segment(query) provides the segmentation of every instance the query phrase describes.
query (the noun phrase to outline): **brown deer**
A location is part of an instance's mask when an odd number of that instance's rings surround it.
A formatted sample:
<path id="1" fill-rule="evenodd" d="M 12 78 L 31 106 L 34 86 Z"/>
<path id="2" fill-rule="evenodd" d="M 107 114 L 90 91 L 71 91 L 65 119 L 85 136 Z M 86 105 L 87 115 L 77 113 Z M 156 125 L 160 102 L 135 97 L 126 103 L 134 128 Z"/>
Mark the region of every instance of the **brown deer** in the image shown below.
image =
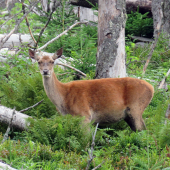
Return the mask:
<path id="1" fill-rule="evenodd" d="M 126 121 L 133 131 L 145 129 L 145 125 L 142 116 L 143 112 L 150 102 L 153 96 L 154 90 L 153 86 L 147 82 L 143 80 L 128 77 L 124 78 L 107 78 L 91 80 L 82 80 L 74 81 L 67 83 L 61 83 L 57 78 L 54 72 L 54 60 L 62 56 L 62 49 L 60 49 L 52 56 L 44 56 L 40 53 L 38 56 L 33 50 L 29 50 L 30 57 L 38 61 L 39 68 L 43 78 L 43 82 L 46 93 L 49 98 L 56 107 L 58 111 L 64 115 L 69 114 L 73 115 L 85 116 L 85 122 L 89 122 L 93 121 L 96 123 L 108 123 L 106 124 L 117 122 L 123 119 Z"/>

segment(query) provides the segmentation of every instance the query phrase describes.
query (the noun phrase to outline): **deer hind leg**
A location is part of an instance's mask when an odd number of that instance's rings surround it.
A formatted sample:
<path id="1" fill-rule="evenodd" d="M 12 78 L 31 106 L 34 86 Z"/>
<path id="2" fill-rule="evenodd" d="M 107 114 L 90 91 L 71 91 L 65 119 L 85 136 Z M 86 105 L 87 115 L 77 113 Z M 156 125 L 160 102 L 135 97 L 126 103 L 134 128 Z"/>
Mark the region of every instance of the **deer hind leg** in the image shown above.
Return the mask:
<path id="1" fill-rule="evenodd" d="M 137 130 L 140 131 L 146 129 L 146 127 L 144 121 L 142 117 L 142 114 L 144 110 L 143 109 L 139 110 L 141 109 L 132 109 L 129 107 L 127 107 L 125 111 L 126 116 L 125 119 L 124 119 L 134 132 L 135 131 Z"/>

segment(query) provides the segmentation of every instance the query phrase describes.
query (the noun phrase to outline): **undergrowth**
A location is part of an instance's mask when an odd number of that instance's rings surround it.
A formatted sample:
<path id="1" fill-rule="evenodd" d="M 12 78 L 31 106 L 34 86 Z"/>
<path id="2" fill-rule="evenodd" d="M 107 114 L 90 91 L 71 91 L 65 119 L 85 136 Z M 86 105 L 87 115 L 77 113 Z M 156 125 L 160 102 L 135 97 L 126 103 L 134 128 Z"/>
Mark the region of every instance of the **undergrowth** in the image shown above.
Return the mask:
<path id="1" fill-rule="evenodd" d="M 32 64 L 31 60 L 27 59 L 28 53 L 28 48 L 21 48 L 22 57 L 8 55 L 8 63 L 0 63 L 0 100 L 2 105 L 12 108 L 16 107 L 18 111 L 26 108 L 42 100 L 45 100 L 41 104 L 34 108 L 24 113 L 33 117 L 30 121 L 31 125 L 27 132 L 13 131 L 9 136 L 9 139 L 0 145 L 0 161 L 3 161 L 18 169 L 41 169 L 45 170 L 68 169 L 85 169 L 90 156 L 88 152 L 91 144 L 91 135 L 94 130 L 94 125 L 82 126 L 82 118 L 76 117 L 71 117 L 70 115 L 62 116 L 58 115 L 55 107 L 47 97 L 44 90 L 41 76 L 38 69 L 37 64 Z M 169 68 L 170 63 L 168 41 L 162 34 L 159 39 L 151 60 L 144 76 L 142 76 L 143 66 L 147 59 L 147 56 L 150 51 L 150 44 L 147 44 L 143 47 L 136 47 L 133 42 L 126 41 L 126 47 L 127 61 L 126 59 L 127 72 L 130 77 L 141 77 L 147 81 L 154 85 L 155 91 L 154 96 L 150 104 L 146 109 L 143 115 L 147 130 L 140 132 L 132 132 L 128 125 L 123 121 L 107 127 L 99 127 L 95 140 L 94 155 L 95 156 L 89 168 L 92 169 L 104 161 L 103 165 L 99 168 L 100 170 L 125 169 L 161 169 L 170 167 L 170 122 L 164 118 L 167 107 L 170 102 L 168 89 L 169 91 L 170 78 L 168 77 L 166 81 L 168 85 L 166 90 L 158 90 L 157 88 L 159 83 L 165 75 Z M 54 52 L 60 47 L 64 47 L 64 54 L 72 65 L 89 75 L 87 79 L 93 79 L 95 70 L 97 45 L 97 26 L 77 26 L 57 41 L 47 47 L 45 51 Z M 68 13 L 64 12 L 67 6 L 65 5 L 63 9 L 59 9 L 55 12 L 52 20 L 40 40 L 40 46 L 49 41 L 72 24 L 76 18 L 71 7 Z M 152 23 L 150 18 L 147 18 L 147 14 L 131 13 L 129 16 L 129 24 L 133 18 L 133 23 L 126 27 L 127 33 L 131 35 L 130 31 L 136 32 L 143 36 L 149 35 L 147 27 L 150 27 Z M 73 80 L 77 78 L 77 73 L 71 69 L 63 70 L 56 65 L 55 72 L 60 81 L 65 83 Z M 37 34 L 46 22 L 47 18 L 39 17 L 33 14 L 27 16 L 30 21 L 30 25 L 36 38 Z M 0 135 L 0 143 L 2 140 L 7 127 L 1 124 L 0 131 L 4 133 Z M 22 23 L 19 32 L 27 32 L 26 27 L 22 27 Z M 9 22 L 7 26 L 11 27 L 14 22 Z M 143 30 L 145 32 L 139 32 L 139 27 Z M 32 25 L 34 20 L 35 27 Z M 67 72 L 67 74 L 58 75 Z"/>

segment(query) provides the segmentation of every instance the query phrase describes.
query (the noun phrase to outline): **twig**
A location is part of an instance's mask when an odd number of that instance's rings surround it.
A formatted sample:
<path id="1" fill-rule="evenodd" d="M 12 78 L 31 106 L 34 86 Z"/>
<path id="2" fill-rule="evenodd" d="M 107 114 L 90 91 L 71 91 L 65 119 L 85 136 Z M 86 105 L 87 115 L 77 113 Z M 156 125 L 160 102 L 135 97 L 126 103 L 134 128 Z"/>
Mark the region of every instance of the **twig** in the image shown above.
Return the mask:
<path id="1" fill-rule="evenodd" d="M 25 17 L 27 28 L 28 26 L 28 29 L 32 38 L 36 45 L 36 43 L 37 43 L 34 37 L 30 28 L 30 26 L 27 16 Z M 23 14 L 25 14 L 25 6 L 23 2 L 23 0 L 21 0 L 22 6 Z"/>
<path id="2" fill-rule="evenodd" d="M 6 139 L 7 141 L 10 130 L 13 119 L 13 117 L 15 113 L 15 106 L 14 108 L 11 119 L 8 126 L 6 133 L 5 132 L 4 137 L 1 143 L 3 144 L 5 141 Z"/>
<path id="3" fill-rule="evenodd" d="M 19 112 L 23 113 L 24 112 L 37 106 L 43 102 L 44 100 L 44 99 L 40 101 L 34 105 L 27 108 L 19 111 Z"/>
<path id="4" fill-rule="evenodd" d="M 32 9 L 32 12 L 34 12 L 35 14 L 39 16 L 43 16 L 46 17 L 46 15 L 45 16 L 43 12 L 40 12 L 41 11 L 37 12 L 36 10 L 38 10 L 34 5 L 34 8 Z M 29 5 L 25 3 L 22 4 L 25 5 L 26 7 L 29 8 Z M 18 0 L 19 2 L 21 2 L 21 0 Z M 40 13 L 39 12 L 40 12 Z"/>
<path id="5" fill-rule="evenodd" d="M 143 68 L 143 73 L 142 74 L 144 75 L 146 71 L 147 67 L 152 56 L 154 50 L 156 46 L 159 36 L 159 35 L 158 33 L 154 42 L 153 42 L 151 46 L 151 50 L 149 54 L 145 64 Z"/>
<path id="6" fill-rule="evenodd" d="M 53 7 L 51 12 L 45 25 L 41 30 L 36 44 L 35 43 L 35 48 L 37 48 L 40 38 L 48 25 L 52 17 L 52 15 L 54 12 L 56 8 L 55 5 L 56 1 L 54 1 Z"/>
<path id="7" fill-rule="evenodd" d="M 75 74 L 70 72 L 64 72 L 66 73 L 58 74 L 56 75 L 61 76 L 62 76 L 66 74 Z"/>
<path id="8" fill-rule="evenodd" d="M 170 73 L 170 69 L 169 69 L 165 76 L 162 80 L 158 88 L 159 89 L 161 89 L 164 84 L 166 79 Z"/>
<path id="9" fill-rule="evenodd" d="M 97 130 L 99 123 L 97 123 L 95 131 L 93 136 L 92 134 L 92 140 L 91 149 L 91 153 L 89 150 L 89 154 L 90 158 L 87 165 L 86 170 L 88 170 L 91 163 L 94 157 L 93 154 L 95 143 L 95 138 L 97 131 Z"/>
<path id="10" fill-rule="evenodd" d="M 145 63 L 146 61 L 147 60 L 140 61 L 136 60 L 132 61 L 130 59 L 129 63 L 126 64 L 126 66 L 127 68 L 130 64 L 138 62 L 139 63 Z M 156 61 L 153 61 L 149 63 L 157 63 L 155 64 L 159 65 Z"/>
<path id="11" fill-rule="evenodd" d="M 46 47 L 53 42 L 59 38 L 63 35 L 65 34 L 74 27 L 79 24 L 85 24 L 89 22 L 76 22 L 76 23 L 72 25 L 66 30 L 60 34 L 58 35 L 54 38 L 41 47 L 36 50 L 39 51 L 40 51 Z"/>
<path id="12" fill-rule="evenodd" d="M 99 165 L 92 169 L 92 170 L 96 170 L 96 169 L 100 168 L 105 161 L 103 161 L 103 162 L 99 164 Z"/>
<path id="13" fill-rule="evenodd" d="M 142 74 L 144 75 L 146 71 L 147 67 L 152 56 L 153 52 L 155 48 L 160 34 L 162 29 L 162 26 L 163 22 L 162 24 L 163 13 L 162 8 L 159 8 L 157 12 L 157 19 L 156 23 L 157 22 L 154 28 L 155 29 L 154 32 L 155 40 L 152 44 L 151 46 L 151 50 L 149 54 L 146 62 L 143 68 L 143 72 Z M 155 9 L 152 9 L 152 13 L 153 11 Z"/>
<path id="14" fill-rule="evenodd" d="M 0 50 L 1 49 L 3 45 L 10 37 L 14 32 L 14 31 L 18 29 L 19 25 L 24 19 L 31 11 L 34 6 L 35 5 L 39 2 L 35 2 L 34 4 L 30 5 L 31 6 L 29 10 L 29 11 L 26 12 L 20 19 L 16 21 L 16 25 L 15 26 L 8 35 L 7 34 L 3 41 L 1 38 L 1 42 L 2 42 L 0 46 Z"/>
<path id="15" fill-rule="evenodd" d="M 20 11 L 20 12 L 16 14 L 8 19 L 1 25 L 0 26 L 1 29 L 3 25 L 4 25 L 10 20 L 22 12 L 24 11 Z"/>
<path id="16" fill-rule="evenodd" d="M 79 73 L 85 77 L 87 77 L 87 75 L 79 70 L 71 66 L 61 63 L 56 63 L 57 65 L 61 65 L 69 68 L 73 70 L 74 70 Z"/>

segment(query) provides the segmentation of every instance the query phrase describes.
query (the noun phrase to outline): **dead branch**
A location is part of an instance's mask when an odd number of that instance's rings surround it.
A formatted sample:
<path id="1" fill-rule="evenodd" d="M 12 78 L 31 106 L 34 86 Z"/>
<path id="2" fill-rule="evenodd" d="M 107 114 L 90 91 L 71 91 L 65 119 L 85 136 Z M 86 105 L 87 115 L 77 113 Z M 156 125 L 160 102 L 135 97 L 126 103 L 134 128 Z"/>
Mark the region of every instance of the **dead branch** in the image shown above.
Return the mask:
<path id="1" fill-rule="evenodd" d="M 28 29 L 32 38 L 36 45 L 36 43 L 37 43 L 34 37 L 30 28 L 30 26 L 27 16 L 25 17 L 27 28 L 28 26 Z M 25 14 L 25 6 L 23 2 L 23 0 L 21 0 L 22 6 L 23 14 Z"/>
<path id="2" fill-rule="evenodd" d="M 43 102 L 44 100 L 44 99 L 40 101 L 34 105 L 27 108 L 19 111 L 20 112 L 22 113 L 29 110 L 30 109 L 31 109 L 37 106 Z"/>
<path id="3" fill-rule="evenodd" d="M 75 74 L 70 72 L 64 72 L 66 73 L 58 74 L 56 75 L 61 76 L 68 74 Z"/>
<path id="4" fill-rule="evenodd" d="M 29 11 L 28 11 L 18 20 L 16 20 L 16 25 L 15 26 L 8 35 L 5 36 L 4 41 L 2 38 L 1 40 L 2 44 L 1 42 L 0 49 L 1 49 L 3 45 L 10 37 L 14 32 L 16 30 L 17 30 L 20 24 L 24 19 L 31 11 L 33 9 L 34 5 L 35 5 L 39 2 L 36 2 L 31 5 L 30 6 Z"/>
<path id="5" fill-rule="evenodd" d="M 145 63 L 146 61 L 147 60 L 140 61 L 136 60 L 132 61 L 130 59 L 129 63 L 126 64 L 126 66 L 127 68 L 130 64 L 135 63 Z M 159 65 L 156 61 L 153 61 L 149 63 L 157 63 L 155 64 Z"/>
<path id="6" fill-rule="evenodd" d="M 144 75 L 146 71 L 148 65 L 152 56 L 154 50 L 156 46 L 159 36 L 159 35 L 158 33 L 154 42 L 153 42 L 151 46 L 151 50 L 149 54 L 145 64 L 143 68 L 143 73 L 142 74 Z"/>
<path id="7" fill-rule="evenodd" d="M 12 123 L 14 114 L 15 114 L 15 107 L 14 107 L 11 119 L 8 126 L 6 133 L 5 132 L 4 137 L 1 143 L 3 144 L 5 141 L 6 139 L 7 141 L 8 137 Z"/>
<path id="8" fill-rule="evenodd" d="M 40 12 L 36 11 L 39 10 L 34 6 L 32 10 L 32 13 L 33 11 L 36 15 L 41 16 L 47 17 L 46 16 L 43 12 L 38 11 Z M 29 5 L 24 3 L 23 4 L 24 6 L 28 8 L 29 8 Z M 17 0 L 20 2 L 21 4 L 21 0 Z"/>
<path id="9" fill-rule="evenodd" d="M 92 136 L 92 140 L 91 149 L 91 153 L 89 150 L 89 156 L 90 158 L 87 165 L 86 170 L 88 170 L 91 163 L 94 157 L 93 154 L 95 143 L 95 138 L 97 131 L 97 130 L 99 123 L 97 123 L 95 131 L 93 135 Z"/>
<path id="10" fill-rule="evenodd" d="M 103 162 L 99 164 L 99 165 L 92 169 L 92 170 L 96 170 L 96 169 L 100 168 L 105 161 L 103 161 Z"/>
<path id="11" fill-rule="evenodd" d="M 39 51 L 40 51 L 46 47 L 53 42 L 59 38 L 63 35 L 65 34 L 70 30 L 77 25 L 82 24 L 86 24 L 89 22 L 76 22 L 76 23 L 72 25 L 66 30 L 60 34 L 58 35 L 54 38 L 41 47 L 36 50 Z"/>
<path id="12" fill-rule="evenodd" d="M 36 44 L 35 43 L 35 48 L 37 48 L 39 40 L 40 40 L 40 38 L 48 25 L 52 17 L 52 15 L 57 7 L 55 4 L 56 2 L 55 0 L 52 8 L 52 10 L 45 25 L 41 30 Z M 58 3 L 58 5 L 59 5 L 59 4 Z"/>
<path id="13" fill-rule="evenodd" d="M 163 21 L 162 23 L 163 16 L 163 12 L 161 6 L 161 5 L 160 3 L 160 8 L 156 9 L 157 10 L 156 12 L 157 16 L 155 21 L 154 19 L 154 30 L 155 28 L 154 32 L 155 40 L 152 44 L 151 46 L 151 50 L 149 54 L 146 62 L 143 68 L 143 72 L 142 74 L 144 75 L 146 71 L 147 67 L 152 56 L 153 52 L 155 48 L 160 34 L 162 29 L 162 27 Z M 153 4 L 152 6 L 152 13 L 154 14 L 155 9 L 153 9 Z"/>
<path id="14" fill-rule="evenodd" d="M 166 79 L 170 73 L 170 69 L 169 69 L 165 76 L 162 80 L 158 88 L 159 89 L 161 89 L 164 84 Z"/>
<path id="15" fill-rule="evenodd" d="M 87 77 L 87 75 L 79 70 L 71 66 L 61 63 L 55 63 L 58 65 L 63 65 L 61 66 L 67 67 L 73 70 L 74 70 L 79 73 L 85 77 Z"/>
<path id="16" fill-rule="evenodd" d="M 16 16 L 22 12 L 24 11 L 20 11 L 20 12 L 16 14 L 13 16 L 12 16 L 8 19 L 1 25 L 0 26 L 1 29 L 3 25 L 4 26 L 8 21 L 12 19 Z"/>

